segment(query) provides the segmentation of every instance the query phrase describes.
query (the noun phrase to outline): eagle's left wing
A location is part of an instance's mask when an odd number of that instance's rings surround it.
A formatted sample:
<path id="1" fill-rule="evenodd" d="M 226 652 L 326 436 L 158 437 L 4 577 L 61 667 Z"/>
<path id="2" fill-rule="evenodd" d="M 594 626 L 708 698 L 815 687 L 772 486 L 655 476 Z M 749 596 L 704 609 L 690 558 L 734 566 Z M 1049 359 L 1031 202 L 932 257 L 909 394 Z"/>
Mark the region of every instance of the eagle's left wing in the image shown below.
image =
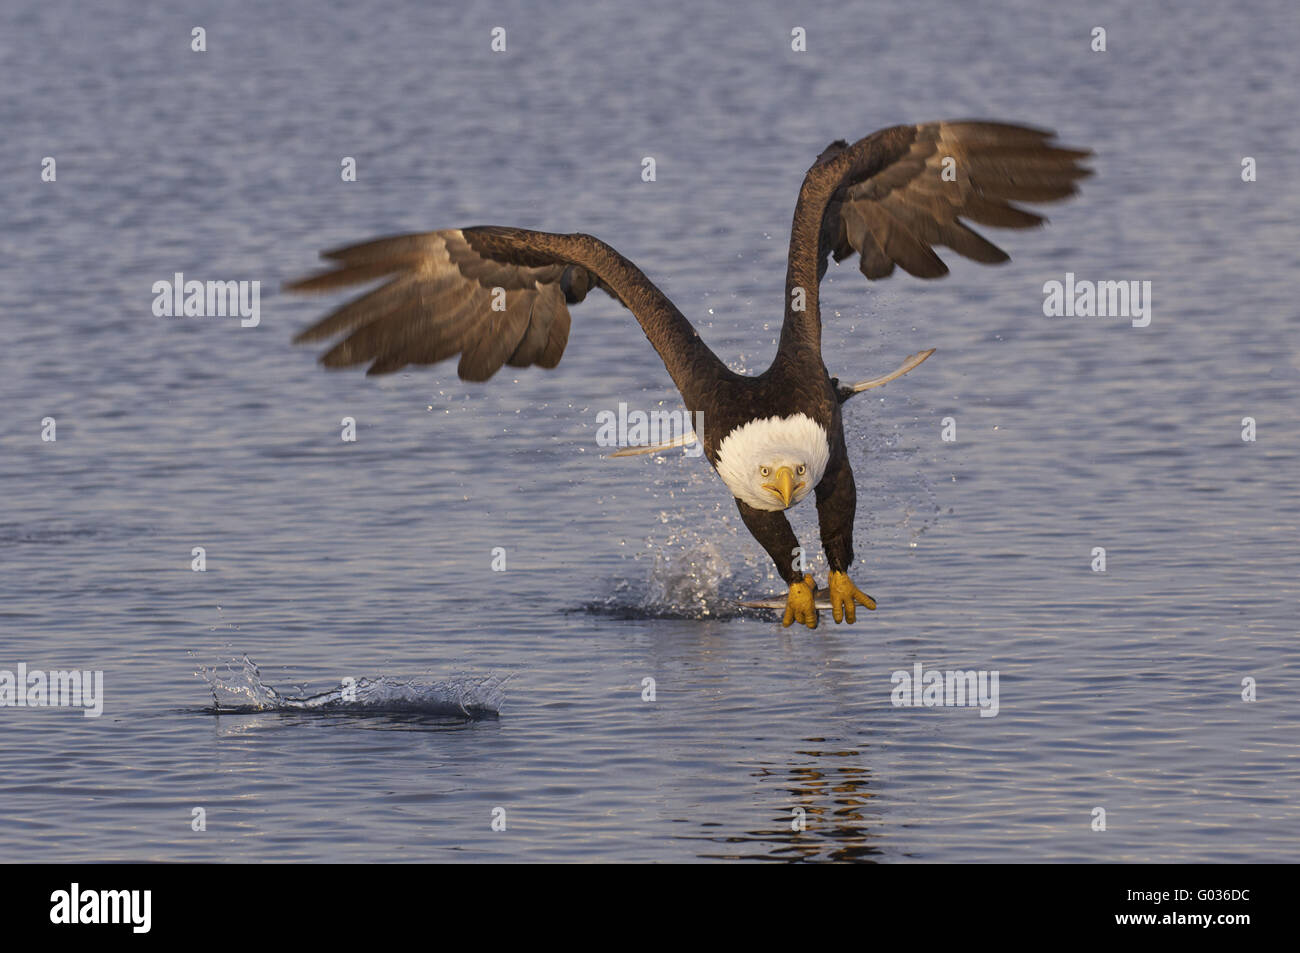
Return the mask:
<path id="1" fill-rule="evenodd" d="M 821 341 L 816 290 L 831 255 L 838 261 L 857 253 L 861 272 L 869 279 L 887 278 L 898 266 L 918 278 L 937 278 L 949 272 L 934 246 L 945 246 L 962 256 L 984 263 L 1006 262 L 1008 255 L 965 223 L 969 222 L 996 227 L 1025 228 L 1041 225 L 1046 219 L 1012 203 L 1060 201 L 1076 193 L 1078 180 L 1092 173 L 1078 163 L 1092 153 L 1056 146 L 1053 132 L 999 122 L 955 121 L 886 128 L 847 146 L 842 140 L 828 147 L 806 175 L 795 212 L 788 259 L 785 338 L 797 330 Z"/>

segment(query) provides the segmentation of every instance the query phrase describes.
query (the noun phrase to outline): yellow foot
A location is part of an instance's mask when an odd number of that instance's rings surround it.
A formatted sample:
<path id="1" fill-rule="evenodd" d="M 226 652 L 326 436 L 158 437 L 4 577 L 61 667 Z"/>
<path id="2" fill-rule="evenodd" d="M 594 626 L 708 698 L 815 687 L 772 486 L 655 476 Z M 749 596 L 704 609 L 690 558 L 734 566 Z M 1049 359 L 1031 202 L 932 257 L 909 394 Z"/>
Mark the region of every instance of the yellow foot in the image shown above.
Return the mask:
<path id="1" fill-rule="evenodd" d="M 829 584 L 829 595 L 833 618 L 836 623 L 846 621 L 852 625 L 856 620 L 856 612 L 855 601 L 870 610 L 876 609 L 876 603 L 873 598 L 860 591 L 845 572 L 831 572 Z M 790 612 L 787 607 L 787 617 Z"/>
<path id="2" fill-rule="evenodd" d="M 790 584 L 789 593 L 782 624 L 785 627 L 789 627 L 795 620 L 813 629 L 817 628 L 818 621 L 818 612 L 815 606 L 816 585 L 811 575 L 805 575 L 803 579 Z"/>

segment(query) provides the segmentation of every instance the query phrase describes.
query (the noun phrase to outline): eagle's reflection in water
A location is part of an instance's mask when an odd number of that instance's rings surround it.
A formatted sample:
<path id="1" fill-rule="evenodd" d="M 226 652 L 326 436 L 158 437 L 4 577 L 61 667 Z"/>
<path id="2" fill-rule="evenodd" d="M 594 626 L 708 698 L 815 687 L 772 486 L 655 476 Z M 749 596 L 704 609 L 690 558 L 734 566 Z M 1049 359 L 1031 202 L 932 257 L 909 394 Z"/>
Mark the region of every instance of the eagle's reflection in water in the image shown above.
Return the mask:
<path id="1" fill-rule="evenodd" d="M 875 862 L 880 851 L 871 825 L 879 820 L 872 803 L 871 774 L 860 748 L 840 748 L 833 739 L 803 738 L 806 749 L 795 751 L 786 764 L 757 762 L 750 774 L 765 788 L 773 783 L 786 789 L 785 803 L 771 817 L 770 827 L 738 833 L 688 834 L 683 839 L 704 839 L 714 846 L 698 850 L 699 858 L 791 862 Z M 714 822 L 704 822 L 701 828 L 722 827 Z"/>

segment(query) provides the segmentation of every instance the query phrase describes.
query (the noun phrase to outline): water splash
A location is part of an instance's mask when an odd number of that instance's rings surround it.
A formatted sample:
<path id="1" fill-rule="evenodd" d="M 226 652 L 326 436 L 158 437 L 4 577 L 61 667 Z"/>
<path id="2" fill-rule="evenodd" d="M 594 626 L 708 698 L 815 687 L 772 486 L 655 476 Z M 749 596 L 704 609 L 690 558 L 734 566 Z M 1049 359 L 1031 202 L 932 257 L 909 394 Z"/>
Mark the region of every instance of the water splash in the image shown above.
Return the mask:
<path id="1" fill-rule="evenodd" d="M 648 481 L 653 491 L 673 504 L 659 513 L 659 528 L 645 537 L 628 558 L 635 565 L 622 573 L 603 600 L 583 606 L 581 611 L 621 618 L 726 619 L 754 616 L 756 611 L 742 608 L 739 602 L 783 588 L 762 551 L 748 544 L 751 538 L 731 510 L 716 502 L 716 489 L 711 481 L 717 481 L 711 471 L 701 470 L 686 474 L 684 490 L 661 479 Z"/>
<path id="2" fill-rule="evenodd" d="M 258 666 L 246 655 L 226 664 L 224 668 L 200 666 L 195 674 L 206 681 L 213 697 L 212 713 L 245 713 L 274 711 L 343 714 L 415 714 L 468 720 L 496 717 L 504 701 L 505 686 L 511 676 L 462 675 L 439 681 L 390 676 L 366 677 L 319 692 L 309 693 L 299 687 L 292 694 L 279 691 L 263 680 Z"/>

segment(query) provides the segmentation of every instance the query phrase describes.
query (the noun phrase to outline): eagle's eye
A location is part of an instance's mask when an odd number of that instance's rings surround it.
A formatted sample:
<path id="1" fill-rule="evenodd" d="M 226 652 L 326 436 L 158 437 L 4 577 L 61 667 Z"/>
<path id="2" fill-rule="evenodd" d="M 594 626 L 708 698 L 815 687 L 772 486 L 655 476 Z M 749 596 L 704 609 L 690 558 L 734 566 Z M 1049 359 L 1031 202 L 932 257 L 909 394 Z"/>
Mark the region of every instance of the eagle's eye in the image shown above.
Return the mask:
<path id="1" fill-rule="evenodd" d="M 760 466 L 760 475 L 764 478 L 770 477 L 770 468 L 767 466 Z"/>
<path id="2" fill-rule="evenodd" d="M 806 473 L 806 465 L 800 464 L 797 469 L 797 474 L 801 476 Z"/>

